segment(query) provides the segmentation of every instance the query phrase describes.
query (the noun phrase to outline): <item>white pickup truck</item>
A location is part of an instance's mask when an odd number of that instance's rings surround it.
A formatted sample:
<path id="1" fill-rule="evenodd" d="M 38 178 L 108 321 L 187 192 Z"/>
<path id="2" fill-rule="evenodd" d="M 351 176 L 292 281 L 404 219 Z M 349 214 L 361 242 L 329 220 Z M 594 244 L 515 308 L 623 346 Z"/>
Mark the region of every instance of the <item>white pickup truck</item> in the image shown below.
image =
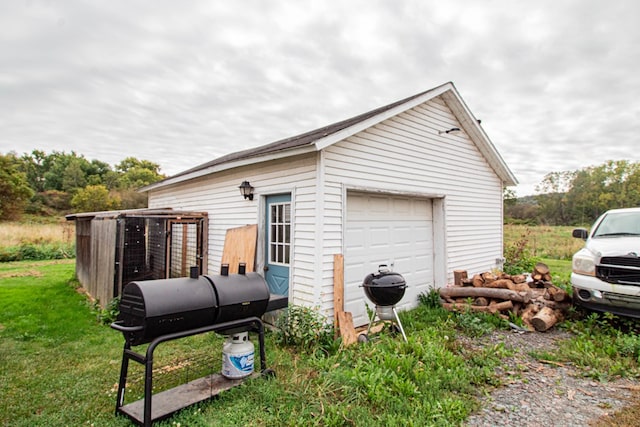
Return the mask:
<path id="1" fill-rule="evenodd" d="M 573 237 L 585 239 L 585 247 L 573 255 L 571 279 L 574 303 L 591 310 L 607 312 L 630 317 L 640 318 L 640 208 L 611 209 L 599 217 L 593 225 L 590 233 L 585 229 L 573 229 Z"/>

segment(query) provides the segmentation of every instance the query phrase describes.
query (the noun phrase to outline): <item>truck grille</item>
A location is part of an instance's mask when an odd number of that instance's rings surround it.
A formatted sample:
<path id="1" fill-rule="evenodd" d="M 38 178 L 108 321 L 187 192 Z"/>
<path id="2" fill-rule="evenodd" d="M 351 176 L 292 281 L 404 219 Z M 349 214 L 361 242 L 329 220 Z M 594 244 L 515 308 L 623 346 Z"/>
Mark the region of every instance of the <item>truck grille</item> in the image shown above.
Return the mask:
<path id="1" fill-rule="evenodd" d="M 601 280 L 609 283 L 616 284 L 640 286 L 640 258 L 633 256 L 621 256 L 617 257 L 603 257 L 596 269 L 596 276 Z"/>
<path id="2" fill-rule="evenodd" d="M 637 306 L 640 306 L 640 297 L 607 292 L 603 292 L 603 298 L 607 299 L 607 300 L 615 302 L 619 304 L 629 304 Z"/>

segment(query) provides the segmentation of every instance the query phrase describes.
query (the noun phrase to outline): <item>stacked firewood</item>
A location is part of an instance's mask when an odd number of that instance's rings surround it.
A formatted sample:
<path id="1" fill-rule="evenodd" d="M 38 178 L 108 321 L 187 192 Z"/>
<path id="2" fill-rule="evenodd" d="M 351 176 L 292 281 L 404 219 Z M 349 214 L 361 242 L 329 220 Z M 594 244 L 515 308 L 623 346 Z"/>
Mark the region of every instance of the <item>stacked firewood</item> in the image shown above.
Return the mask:
<path id="1" fill-rule="evenodd" d="M 538 263 L 531 274 L 511 275 L 500 272 L 488 272 L 477 274 L 469 278 L 465 270 L 454 270 L 454 286 L 439 289 L 442 302 L 442 306 L 448 310 L 457 311 L 473 311 L 495 313 L 508 320 L 509 314 L 519 316 L 523 322 L 530 330 L 545 331 L 563 319 L 571 304 L 571 296 L 565 291 L 552 283 L 548 265 L 542 263 Z"/>

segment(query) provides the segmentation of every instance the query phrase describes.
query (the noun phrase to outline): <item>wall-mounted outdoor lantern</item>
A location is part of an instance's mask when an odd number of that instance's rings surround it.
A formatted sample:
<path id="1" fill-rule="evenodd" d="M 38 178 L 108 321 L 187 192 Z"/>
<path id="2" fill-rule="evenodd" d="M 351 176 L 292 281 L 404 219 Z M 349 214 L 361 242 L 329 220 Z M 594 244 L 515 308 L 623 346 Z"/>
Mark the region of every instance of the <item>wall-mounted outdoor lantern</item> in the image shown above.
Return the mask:
<path id="1" fill-rule="evenodd" d="M 239 187 L 240 191 L 240 192 L 244 198 L 246 201 L 246 199 L 253 200 L 253 193 L 254 187 L 250 185 L 251 184 L 247 181 L 243 181 Z"/>

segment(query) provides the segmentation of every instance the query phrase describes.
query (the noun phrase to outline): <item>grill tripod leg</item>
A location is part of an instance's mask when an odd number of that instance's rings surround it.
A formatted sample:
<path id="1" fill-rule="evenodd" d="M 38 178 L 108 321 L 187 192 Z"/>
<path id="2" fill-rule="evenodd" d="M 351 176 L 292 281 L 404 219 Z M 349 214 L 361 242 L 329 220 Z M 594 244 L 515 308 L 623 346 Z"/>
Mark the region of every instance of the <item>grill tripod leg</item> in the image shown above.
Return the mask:
<path id="1" fill-rule="evenodd" d="M 392 308 L 395 318 L 396 324 L 398 327 L 403 337 L 405 342 L 408 342 L 406 335 L 403 328 L 396 310 L 394 305 L 393 310 Z"/>
<path id="2" fill-rule="evenodd" d="M 374 322 L 377 315 L 377 313 L 375 310 L 370 318 L 370 321 L 367 330 L 366 335 L 368 338 L 370 331 L 371 327 Z"/>

